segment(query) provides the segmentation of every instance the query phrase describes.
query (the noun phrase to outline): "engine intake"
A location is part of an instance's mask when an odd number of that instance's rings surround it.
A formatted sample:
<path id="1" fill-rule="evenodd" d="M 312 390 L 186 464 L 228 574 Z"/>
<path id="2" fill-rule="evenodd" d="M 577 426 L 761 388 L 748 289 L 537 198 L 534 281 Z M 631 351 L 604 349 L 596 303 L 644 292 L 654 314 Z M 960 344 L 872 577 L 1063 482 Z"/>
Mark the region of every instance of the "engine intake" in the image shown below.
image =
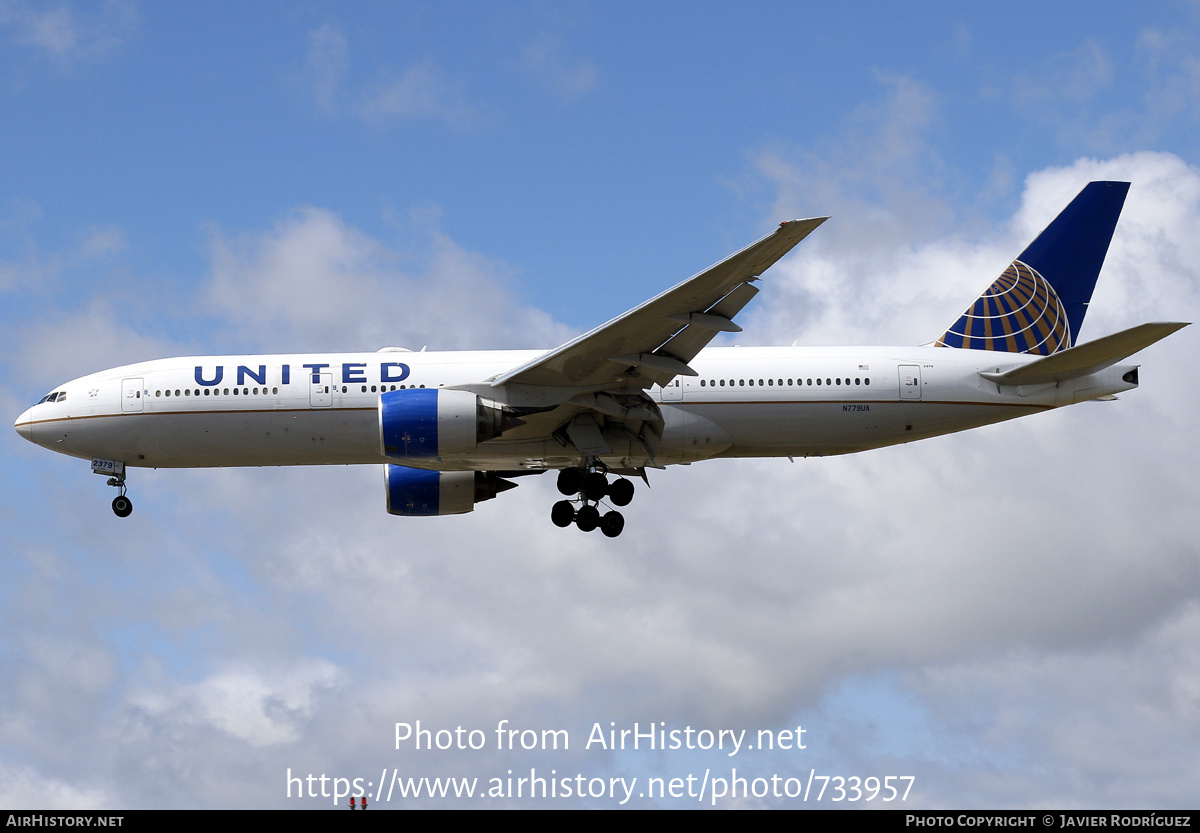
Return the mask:
<path id="1" fill-rule="evenodd" d="M 468 391 L 418 388 L 386 392 L 379 398 L 379 422 L 382 453 L 387 457 L 400 459 L 433 460 L 449 455 L 468 453 L 475 450 L 478 444 L 499 436 L 503 431 L 521 424 L 520 420 L 496 403 L 482 398 Z"/>

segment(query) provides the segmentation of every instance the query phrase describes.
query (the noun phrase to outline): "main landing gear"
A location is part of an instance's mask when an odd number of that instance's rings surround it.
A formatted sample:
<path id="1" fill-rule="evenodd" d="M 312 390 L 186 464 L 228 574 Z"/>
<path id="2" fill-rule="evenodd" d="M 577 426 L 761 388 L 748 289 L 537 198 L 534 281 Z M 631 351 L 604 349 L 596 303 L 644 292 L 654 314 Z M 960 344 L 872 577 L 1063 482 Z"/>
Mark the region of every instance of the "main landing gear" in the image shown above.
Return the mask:
<path id="1" fill-rule="evenodd" d="M 112 500 L 112 508 L 117 517 L 124 518 L 129 516 L 133 510 L 133 505 L 131 500 L 126 494 L 125 476 L 122 474 L 118 476 L 109 478 L 107 482 L 107 485 L 119 488 L 120 492 L 118 496 Z"/>
<path id="2" fill-rule="evenodd" d="M 634 484 L 623 476 L 610 484 L 605 473 L 600 466 L 593 465 L 586 468 L 567 468 L 559 472 L 557 484 L 560 493 L 567 496 L 578 495 L 573 499 L 560 501 L 554 504 L 551 514 L 552 521 L 556 526 L 564 528 L 574 523 L 581 531 L 589 532 L 599 528 L 606 537 L 614 538 L 621 534 L 624 527 L 624 517 L 619 511 L 611 510 L 601 515 L 598 503 L 606 497 L 615 506 L 627 506 L 634 496 Z M 581 503 L 577 510 L 574 503 Z"/>

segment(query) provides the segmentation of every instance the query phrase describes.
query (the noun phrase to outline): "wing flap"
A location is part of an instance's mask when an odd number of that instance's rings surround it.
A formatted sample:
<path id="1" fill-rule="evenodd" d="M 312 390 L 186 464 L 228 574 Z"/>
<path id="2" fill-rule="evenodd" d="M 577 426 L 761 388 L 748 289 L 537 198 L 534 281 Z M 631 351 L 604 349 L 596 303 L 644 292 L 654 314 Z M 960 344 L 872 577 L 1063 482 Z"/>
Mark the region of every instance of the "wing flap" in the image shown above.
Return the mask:
<path id="1" fill-rule="evenodd" d="M 1188 325 L 1180 322 L 1160 322 L 1144 324 L 1080 345 L 1063 350 L 1004 372 L 980 372 L 983 378 L 1000 385 L 1033 385 L 1051 383 L 1088 375 L 1104 369 L 1142 350 Z"/>
<path id="2" fill-rule="evenodd" d="M 690 362 L 712 339 L 717 331 L 740 332 L 741 328 L 730 320 L 760 291 L 753 283 L 743 282 L 736 287 L 704 313 L 694 313 L 689 317 L 688 325 L 671 337 L 657 352 L 677 359 L 685 363 Z M 645 374 L 652 381 L 664 386 L 673 379 L 675 375 Z M 716 326 L 722 322 L 729 322 L 733 329 L 726 329 L 723 324 L 719 331 Z"/>

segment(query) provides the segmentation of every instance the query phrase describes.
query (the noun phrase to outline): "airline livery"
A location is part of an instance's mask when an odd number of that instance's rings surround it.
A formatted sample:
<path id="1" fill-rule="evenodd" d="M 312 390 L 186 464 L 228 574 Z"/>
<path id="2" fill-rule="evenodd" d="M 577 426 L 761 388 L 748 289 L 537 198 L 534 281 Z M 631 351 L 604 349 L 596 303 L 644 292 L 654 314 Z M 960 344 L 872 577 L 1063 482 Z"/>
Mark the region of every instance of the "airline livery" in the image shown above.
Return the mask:
<path id="1" fill-rule="evenodd" d="M 788 457 L 845 454 L 951 433 L 1088 400 L 1109 398 L 1138 386 L 1138 365 L 1117 363 L 1181 328 L 1185 323 L 1150 323 L 1079 345 L 1075 342 L 1128 190 L 1128 182 L 1091 182 L 938 339 L 922 347 L 803 347 L 705 348 L 716 333 L 741 331 L 732 319 L 759 291 L 755 281 L 826 218 L 790 221 L 738 253 L 597 328 L 549 351 L 413 352 L 392 346 L 373 353 L 187 357 L 144 362 L 81 377 L 57 387 L 16 419 L 17 433 L 40 446 L 87 460 L 119 490 L 112 509 L 122 518 L 133 511 L 125 486 L 130 468 L 362 464 L 383 464 L 387 512 L 403 516 L 458 515 L 516 485 L 515 478 L 554 470 L 563 499 L 552 506 L 552 522 L 616 537 L 625 525 L 621 513 L 647 469 L 720 457 Z"/>

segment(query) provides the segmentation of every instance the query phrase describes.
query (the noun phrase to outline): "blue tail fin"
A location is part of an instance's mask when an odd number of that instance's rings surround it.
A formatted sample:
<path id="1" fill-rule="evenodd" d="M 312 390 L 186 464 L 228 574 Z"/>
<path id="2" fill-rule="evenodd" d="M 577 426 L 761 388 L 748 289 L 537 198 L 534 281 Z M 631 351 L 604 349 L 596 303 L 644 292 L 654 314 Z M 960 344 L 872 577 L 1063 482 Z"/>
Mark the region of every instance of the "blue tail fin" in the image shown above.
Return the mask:
<path id="1" fill-rule="evenodd" d="M 1127 182 L 1091 182 L 935 343 L 939 346 L 1047 355 L 1073 346 L 1081 326 L 1129 187 Z"/>

